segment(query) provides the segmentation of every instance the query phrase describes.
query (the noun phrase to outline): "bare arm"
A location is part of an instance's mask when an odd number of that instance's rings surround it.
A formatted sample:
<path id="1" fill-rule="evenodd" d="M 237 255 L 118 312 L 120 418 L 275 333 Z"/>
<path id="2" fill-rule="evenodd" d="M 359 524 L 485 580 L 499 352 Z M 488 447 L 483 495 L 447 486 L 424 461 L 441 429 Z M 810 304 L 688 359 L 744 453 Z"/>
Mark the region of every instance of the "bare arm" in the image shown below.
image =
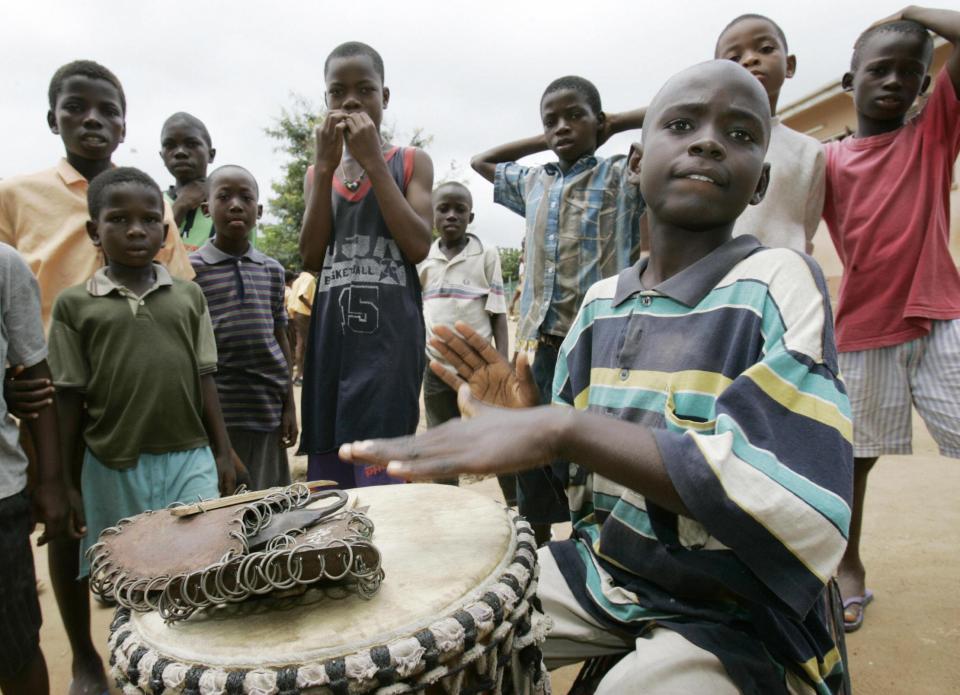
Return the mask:
<path id="1" fill-rule="evenodd" d="M 421 262 L 428 255 L 432 239 L 432 214 L 431 195 L 433 183 L 433 163 L 425 152 L 418 149 L 414 155 L 414 170 L 405 194 L 400 190 L 381 157 L 368 173 L 381 212 L 393 238 L 408 261 L 414 264 Z"/>
<path id="2" fill-rule="evenodd" d="M 290 370 L 290 377 L 286 394 L 284 398 L 281 422 L 281 441 L 287 447 L 293 446 L 299 433 L 297 423 L 292 371 L 293 362 L 286 330 L 278 325 L 274 330 L 274 334 Z"/>
<path id="3" fill-rule="evenodd" d="M 232 494 L 236 487 L 236 473 L 232 455 L 231 447 L 222 414 L 216 385 L 213 374 L 202 374 L 200 380 L 203 403 L 202 418 L 217 465 L 221 495 L 227 495 Z"/>
<path id="4" fill-rule="evenodd" d="M 474 170 L 490 182 L 494 182 L 497 163 L 512 162 L 529 155 L 544 151 L 548 148 L 544 135 L 540 134 L 532 137 L 526 138 L 501 145 L 474 156 L 471 160 L 471 165 Z"/>
<path id="5" fill-rule="evenodd" d="M 599 137 L 598 144 L 603 144 L 612 135 L 634 129 L 642 129 L 647 108 L 642 106 L 641 108 L 623 112 L 607 114 Z"/>
<path id="6" fill-rule="evenodd" d="M 496 349 L 505 360 L 509 360 L 509 341 L 507 317 L 505 313 L 497 313 L 491 315 L 491 324 L 493 331 L 493 336 Z"/>
<path id="7" fill-rule="evenodd" d="M 86 533 L 82 503 L 79 494 L 83 447 L 81 439 L 81 428 L 83 420 L 84 403 L 83 394 L 75 389 L 58 389 L 56 393 L 56 415 L 57 421 L 60 469 L 58 473 L 67 486 L 71 499 L 71 535 Z"/>
<path id="8" fill-rule="evenodd" d="M 960 12 L 943 9 L 927 8 L 915 6 L 909 6 L 900 12 L 898 18 L 917 22 L 945 39 L 953 45 L 953 49 L 945 64 L 946 69 L 956 92 L 960 92 L 960 52 L 957 48 L 958 41 L 960 41 Z"/>
<path id="9" fill-rule="evenodd" d="M 304 182 L 305 209 L 300 234 L 299 247 L 304 269 L 320 272 L 332 232 L 332 178 L 341 159 L 343 147 L 344 114 L 340 112 L 330 112 L 315 132 L 317 151 L 314 165 L 312 182 L 307 176 Z"/>

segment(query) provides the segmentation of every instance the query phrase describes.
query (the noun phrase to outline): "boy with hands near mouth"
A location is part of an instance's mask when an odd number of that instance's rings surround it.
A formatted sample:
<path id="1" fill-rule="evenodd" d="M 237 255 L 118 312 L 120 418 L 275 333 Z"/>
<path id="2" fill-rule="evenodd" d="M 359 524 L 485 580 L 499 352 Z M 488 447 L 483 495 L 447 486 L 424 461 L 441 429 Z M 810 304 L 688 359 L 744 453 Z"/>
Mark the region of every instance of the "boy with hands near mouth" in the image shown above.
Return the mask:
<path id="1" fill-rule="evenodd" d="M 380 125 L 391 94 L 385 85 L 383 61 L 378 53 L 368 45 L 352 41 L 334 48 L 324 64 L 328 114 L 317 130 L 317 158 L 305 177 L 306 206 L 299 244 L 305 270 L 319 271 L 303 377 L 301 453 L 308 454 L 308 478 L 336 480 L 344 488 L 396 482 L 376 467 L 354 468 L 337 458 L 338 445 L 359 437 L 400 435 L 414 433 L 419 419 L 419 393 L 426 358 L 421 292 L 415 265 L 426 257 L 431 243 L 433 163 L 423 150 L 391 146 L 381 140 Z"/>

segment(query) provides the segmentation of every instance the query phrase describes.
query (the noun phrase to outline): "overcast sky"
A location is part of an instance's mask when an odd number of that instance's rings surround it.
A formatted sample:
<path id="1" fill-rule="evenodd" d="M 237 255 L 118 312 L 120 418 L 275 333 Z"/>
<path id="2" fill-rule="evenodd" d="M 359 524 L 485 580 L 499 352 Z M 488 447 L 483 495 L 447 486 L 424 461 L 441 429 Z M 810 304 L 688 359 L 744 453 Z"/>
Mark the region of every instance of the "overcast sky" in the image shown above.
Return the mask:
<path id="1" fill-rule="evenodd" d="M 798 59 L 797 76 L 786 83 L 779 104 L 786 105 L 839 78 L 846 67 L 855 37 L 874 20 L 900 9 L 897 2 L 820 0 L 755 2 L 695 0 L 680 2 L 522 0 L 473 2 L 410 0 L 404 2 L 243 0 L 138 2 L 109 0 L 82 3 L 20 0 L 5 4 L 0 29 L 3 75 L 0 129 L 7 134 L 0 156 L 0 178 L 50 167 L 63 152 L 59 138 L 48 131 L 45 119 L 49 78 L 61 64 L 80 57 L 99 61 L 118 74 L 127 94 L 127 137 L 113 161 L 143 168 L 165 186 L 172 182 L 158 155 L 161 123 L 170 114 L 184 109 L 204 120 L 212 135 L 219 164 L 240 163 L 255 173 L 266 199 L 270 181 L 278 178 L 283 159 L 263 132 L 297 93 L 322 104 L 324 57 L 335 45 L 348 40 L 366 41 L 382 54 L 392 98 L 384 120 L 402 137 L 419 126 L 434 137 L 429 150 L 439 179 L 455 162 L 474 193 L 476 220 L 472 230 L 486 241 L 502 246 L 519 246 L 523 221 L 492 202 L 492 186 L 469 170 L 469 157 L 493 145 L 539 132 L 539 96 L 553 78 L 570 73 L 586 76 L 599 87 L 605 111 L 614 112 L 646 104 L 667 77 L 690 64 L 711 58 L 718 32 L 736 15 L 747 12 L 765 13 L 781 24 Z M 600 150 L 601 154 L 624 152 L 639 133 L 617 135 Z"/>

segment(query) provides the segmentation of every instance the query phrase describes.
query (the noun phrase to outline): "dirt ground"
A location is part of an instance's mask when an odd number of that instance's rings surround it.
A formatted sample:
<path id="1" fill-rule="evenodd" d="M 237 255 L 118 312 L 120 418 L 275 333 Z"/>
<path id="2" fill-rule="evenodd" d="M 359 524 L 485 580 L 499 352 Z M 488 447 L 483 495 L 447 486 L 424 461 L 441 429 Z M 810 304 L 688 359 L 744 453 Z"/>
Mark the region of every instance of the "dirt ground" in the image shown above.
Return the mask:
<path id="1" fill-rule="evenodd" d="M 960 582 L 960 463 L 940 457 L 918 418 L 915 422 L 915 455 L 907 457 L 890 457 L 881 460 L 872 473 L 867 503 L 864 536 L 864 556 L 868 571 L 868 584 L 878 597 L 868 610 L 864 628 L 848 637 L 849 663 L 855 692 L 872 695 L 940 695 L 960 692 Z M 38 548 L 35 553 L 38 576 L 43 583 L 41 605 L 45 620 L 40 641 L 50 669 L 52 694 L 66 693 L 70 682 L 70 651 L 48 579 L 45 548 Z M 107 663 L 106 643 L 112 610 L 93 604 L 93 636 Z M 565 694 L 578 669 L 574 665 L 551 674 L 555 693 Z M 501 498 L 494 479 L 468 484 L 485 493 Z M 292 461 L 295 474 L 305 466 L 302 458 Z M 570 532 L 563 524 L 555 529 L 555 536 Z"/>

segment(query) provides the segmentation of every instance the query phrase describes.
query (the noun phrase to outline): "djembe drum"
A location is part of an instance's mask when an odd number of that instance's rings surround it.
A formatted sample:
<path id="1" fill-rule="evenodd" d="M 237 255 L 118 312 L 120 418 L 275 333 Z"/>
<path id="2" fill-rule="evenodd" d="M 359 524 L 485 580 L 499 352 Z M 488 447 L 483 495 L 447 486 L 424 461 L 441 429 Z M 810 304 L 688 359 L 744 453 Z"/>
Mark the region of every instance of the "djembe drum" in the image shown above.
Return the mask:
<path id="1" fill-rule="evenodd" d="M 385 577 L 378 593 L 371 598 L 350 595 L 329 602 L 318 589 L 290 599 L 261 599 L 197 613 L 186 620 L 169 624 L 156 612 L 138 613 L 120 608 L 110 630 L 111 671 L 125 693 L 290 695 L 309 693 L 398 695 L 402 693 L 549 693 L 549 678 L 542 672 L 539 647 L 546 629 L 546 618 L 532 610 L 531 601 L 536 589 L 537 566 L 533 535 L 527 523 L 492 499 L 471 491 L 445 485 L 409 485 L 362 488 L 353 492 L 375 526 L 374 540 L 380 551 Z"/>

